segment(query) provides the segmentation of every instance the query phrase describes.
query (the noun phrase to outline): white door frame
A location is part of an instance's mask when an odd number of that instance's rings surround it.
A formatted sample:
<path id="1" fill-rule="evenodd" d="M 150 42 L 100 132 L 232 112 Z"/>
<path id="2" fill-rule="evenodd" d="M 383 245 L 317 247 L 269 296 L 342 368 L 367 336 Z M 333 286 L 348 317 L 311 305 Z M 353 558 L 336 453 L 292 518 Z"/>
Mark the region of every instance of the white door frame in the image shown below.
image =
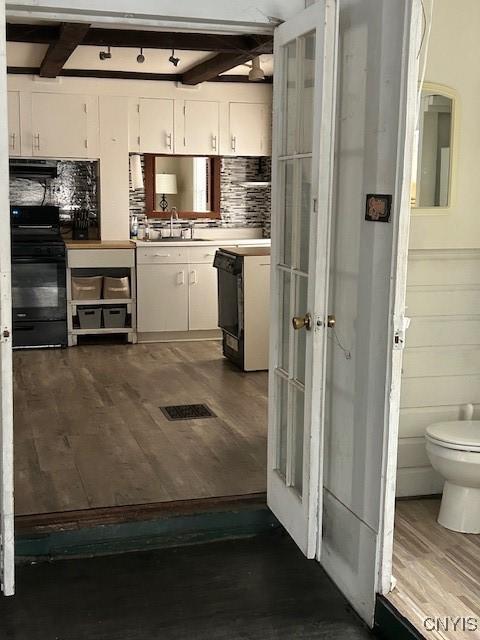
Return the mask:
<path id="1" fill-rule="evenodd" d="M 14 493 L 13 470 L 13 394 L 12 351 L 12 319 L 10 237 L 9 192 L 9 157 L 6 61 L 5 8 L 4 1 L 0 0 L 0 173 L 0 294 L 1 298 L 0 309 L 0 364 L 1 368 L 0 381 L 0 449 L 0 533 L 1 537 L 0 562 L 1 587 L 4 595 L 14 595 L 14 510 L 13 497 Z"/>
<path id="2" fill-rule="evenodd" d="M 401 201 L 398 218 L 395 222 L 396 228 L 394 232 L 398 238 L 396 252 L 392 257 L 391 280 L 396 284 L 392 287 L 390 341 L 393 347 L 387 373 L 387 404 L 385 408 L 385 430 L 382 503 L 377 564 L 378 570 L 378 583 L 377 592 L 383 595 L 389 594 L 393 587 L 393 551 L 399 427 L 403 353 L 409 320 L 405 315 L 406 299 L 411 200 L 412 163 L 414 151 L 414 137 L 420 104 L 421 68 L 428 46 L 431 15 L 427 15 L 419 0 L 414 0 L 409 13 L 407 12 L 404 34 L 406 56 L 404 61 L 401 100 L 401 115 L 398 136 L 398 149 L 396 191 L 400 196 Z M 430 13 L 433 7 L 431 3 Z"/>

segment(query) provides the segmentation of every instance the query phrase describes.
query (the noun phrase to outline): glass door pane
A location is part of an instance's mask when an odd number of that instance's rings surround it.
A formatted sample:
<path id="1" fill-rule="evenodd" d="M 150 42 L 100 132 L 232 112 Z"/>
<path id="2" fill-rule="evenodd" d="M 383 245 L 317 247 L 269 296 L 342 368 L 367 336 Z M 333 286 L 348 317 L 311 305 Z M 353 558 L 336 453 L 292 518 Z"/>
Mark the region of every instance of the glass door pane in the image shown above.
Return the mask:
<path id="1" fill-rule="evenodd" d="M 277 160 L 281 208 L 280 217 L 282 225 L 280 236 L 281 250 L 276 265 L 279 292 L 278 357 L 275 371 L 277 402 L 277 473 L 302 501 L 304 488 L 305 390 L 307 350 L 311 348 L 308 323 L 309 305 L 310 234 L 312 211 L 312 188 L 313 111 L 315 79 L 315 51 L 316 35 L 313 31 L 286 44 L 283 51 L 285 75 L 284 82 L 284 108 L 281 153 Z M 301 324 L 303 318 L 304 326 L 294 329 L 293 317 Z"/>

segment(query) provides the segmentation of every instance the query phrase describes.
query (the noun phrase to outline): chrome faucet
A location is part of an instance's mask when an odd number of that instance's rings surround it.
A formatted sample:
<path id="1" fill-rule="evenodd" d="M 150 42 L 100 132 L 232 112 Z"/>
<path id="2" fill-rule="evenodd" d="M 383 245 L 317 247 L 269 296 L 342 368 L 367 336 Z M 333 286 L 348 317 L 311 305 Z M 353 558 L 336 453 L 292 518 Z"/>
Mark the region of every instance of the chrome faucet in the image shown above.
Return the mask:
<path id="1" fill-rule="evenodd" d="M 174 217 L 178 222 L 179 217 L 178 216 L 178 212 L 176 207 L 172 207 L 170 219 L 170 237 L 173 238 L 173 223 Z"/>
<path id="2" fill-rule="evenodd" d="M 191 236 L 191 240 L 195 239 L 194 238 L 194 235 L 195 221 L 193 221 L 189 223 L 189 225 Z"/>

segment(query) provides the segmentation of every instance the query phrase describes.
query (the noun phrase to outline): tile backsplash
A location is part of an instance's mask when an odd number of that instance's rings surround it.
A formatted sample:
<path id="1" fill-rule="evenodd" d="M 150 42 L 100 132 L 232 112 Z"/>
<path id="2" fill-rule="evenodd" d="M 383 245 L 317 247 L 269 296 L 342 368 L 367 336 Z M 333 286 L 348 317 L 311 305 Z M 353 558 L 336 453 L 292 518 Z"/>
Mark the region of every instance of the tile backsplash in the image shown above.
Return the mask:
<path id="1" fill-rule="evenodd" d="M 59 206 L 62 224 L 70 228 L 72 217 L 72 212 L 79 209 L 88 210 L 92 237 L 97 236 L 98 224 L 98 163 L 94 161 L 58 161 L 58 177 L 47 181 L 43 181 L 14 177 L 10 177 L 10 203 L 17 205 L 54 205 Z"/>
<path id="2" fill-rule="evenodd" d="M 200 226 L 231 228 L 249 227 L 262 228 L 264 237 L 270 237 L 271 193 L 271 187 L 250 187 L 240 184 L 244 182 L 255 181 L 267 182 L 271 181 L 271 157 L 223 157 L 221 165 L 221 220 L 204 220 L 196 223 Z M 145 194 L 143 189 L 131 190 L 130 189 L 130 214 L 140 214 L 144 212 L 145 206 Z"/>

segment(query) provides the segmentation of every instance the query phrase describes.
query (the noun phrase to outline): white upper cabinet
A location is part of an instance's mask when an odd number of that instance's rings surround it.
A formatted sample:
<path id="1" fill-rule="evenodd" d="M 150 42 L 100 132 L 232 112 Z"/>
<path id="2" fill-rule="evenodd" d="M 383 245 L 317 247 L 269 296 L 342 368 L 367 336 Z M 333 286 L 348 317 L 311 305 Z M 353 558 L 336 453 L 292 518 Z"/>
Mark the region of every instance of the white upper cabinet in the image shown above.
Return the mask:
<path id="1" fill-rule="evenodd" d="M 8 121 L 9 143 L 9 155 L 20 155 L 20 112 L 19 93 L 10 91 L 8 93 Z"/>
<path id="2" fill-rule="evenodd" d="M 235 103 L 231 102 L 229 106 L 229 148 L 228 153 L 232 155 L 257 156 L 270 155 L 271 151 L 271 105 L 259 103 Z"/>
<path id="3" fill-rule="evenodd" d="M 67 158 L 94 158 L 98 156 L 98 99 L 94 97 L 72 94 L 38 93 L 32 93 L 32 152 L 33 156 Z"/>
<path id="4" fill-rule="evenodd" d="M 191 101 L 185 101 L 184 110 L 184 140 L 183 151 L 177 150 L 185 154 L 198 155 L 219 155 L 219 103 L 212 101 Z"/>
<path id="5" fill-rule="evenodd" d="M 130 103 L 129 142 L 130 151 L 135 152 L 147 153 L 170 154 L 174 152 L 174 100 L 157 98 L 140 98 Z"/>

